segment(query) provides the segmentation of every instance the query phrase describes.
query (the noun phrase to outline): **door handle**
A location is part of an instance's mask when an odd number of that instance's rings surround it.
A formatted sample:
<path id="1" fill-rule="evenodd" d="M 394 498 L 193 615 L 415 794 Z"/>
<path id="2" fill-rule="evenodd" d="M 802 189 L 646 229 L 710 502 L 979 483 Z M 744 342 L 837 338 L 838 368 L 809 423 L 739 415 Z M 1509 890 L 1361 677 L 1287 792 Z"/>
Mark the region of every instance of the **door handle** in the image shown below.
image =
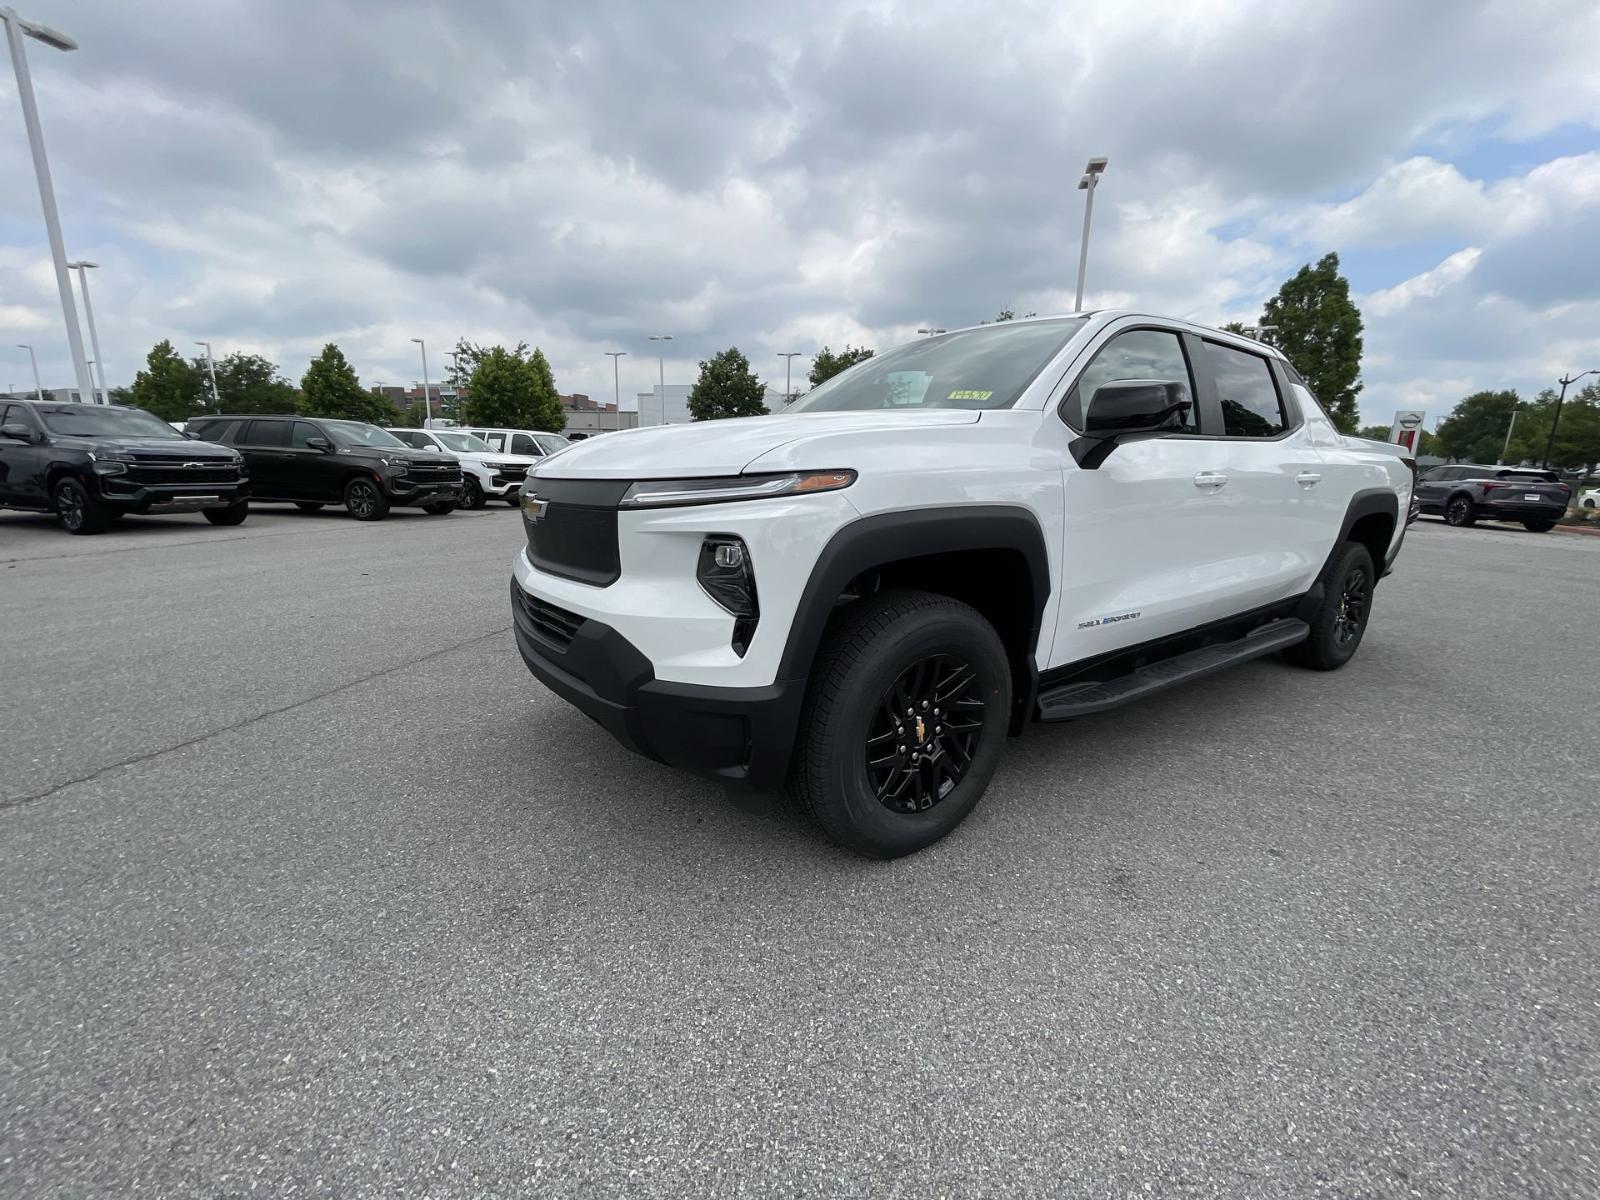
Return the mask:
<path id="1" fill-rule="evenodd" d="M 1320 482 L 1322 477 L 1319 473 L 1303 471 L 1297 475 L 1297 481 L 1300 485 L 1308 487 L 1313 486 Z"/>
<path id="2" fill-rule="evenodd" d="M 1195 486 L 1202 488 L 1220 489 L 1227 483 L 1228 477 L 1225 473 L 1204 471 L 1197 473 L 1194 477 Z"/>

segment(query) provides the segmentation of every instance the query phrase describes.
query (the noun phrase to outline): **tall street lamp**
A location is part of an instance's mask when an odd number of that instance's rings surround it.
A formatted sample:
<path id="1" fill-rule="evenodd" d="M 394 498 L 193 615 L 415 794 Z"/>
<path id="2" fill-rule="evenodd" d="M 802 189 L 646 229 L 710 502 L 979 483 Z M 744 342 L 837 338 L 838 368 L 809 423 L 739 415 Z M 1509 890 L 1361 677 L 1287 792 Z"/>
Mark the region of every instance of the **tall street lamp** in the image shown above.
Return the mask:
<path id="1" fill-rule="evenodd" d="M 1573 383 L 1589 375 L 1600 375 L 1600 369 L 1592 369 L 1560 379 L 1561 389 L 1553 416 L 1552 424 L 1544 454 L 1543 465 L 1545 469 L 1549 469 L 1554 440 L 1558 427 L 1566 390 Z"/>
<path id="2" fill-rule="evenodd" d="M 620 413 L 620 396 L 619 365 L 620 357 L 625 356 L 628 352 L 604 352 L 613 359 L 614 373 L 614 406 Z"/>
<path id="3" fill-rule="evenodd" d="M 1078 185 L 1079 190 L 1086 190 L 1085 209 L 1077 277 L 1075 312 L 1082 312 L 1087 257 L 1094 191 L 1101 176 L 1109 163 L 1106 157 L 1094 157 L 1089 159 Z"/>
<path id="4" fill-rule="evenodd" d="M 102 403 L 109 404 L 109 395 L 106 383 L 102 356 L 98 341 L 86 273 L 86 269 L 96 269 L 99 264 L 86 260 L 81 260 L 67 264 L 70 269 L 75 269 L 78 273 L 80 288 L 83 295 L 84 310 L 89 330 L 91 345 L 95 357 L 93 361 L 99 378 L 100 398 Z"/>
<path id="5" fill-rule="evenodd" d="M 205 352 L 214 410 L 220 414 L 220 401 L 216 382 L 212 347 L 210 341 L 196 341 L 195 344 L 204 348 Z"/>
<path id="6" fill-rule="evenodd" d="M 411 338 L 412 342 L 419 345 L 421 350 L 423 395 L 425 407 L 425 415 L 424 428 L 428 428 L 428 422 L 431 418 L 431 401 L 429 395 L 429 390 L 426 353 L 424 338 Z"/>
<path id="7" fill-rule="evenodd" d="M 27 36 L 58 50 L 71 51 L 77 48 L 76 42 L 65 34 L 19 17 L 12 8 L 0 8 L 0 18 L 4 23 L 34 164 L 36 176 L 67 332 L 69 348 L 80 397 L 93 397 L 93 389 L 78 323 L 53 188 L 23 40 Z"/>
<path id="8" fill-rule="evenodd" d="M 44 399 L 42 391 L 35 352 L 31 345 L 18 344 L 18 347 L 28 351 L 35 381 L 36 399 L 42 402 Z"/>
<path id="9" fill-rule="evenodd" d="M 658 362 L 659 384 L 664 406 L 664 347 L 658 345 Z M 648 340 L 659 343 L 672 340 L 674 335 L 650 335 Z"/>
<path id="10" fill-rule="evenodd" d="M 779 357 L 783 357 L 786 361 L 786 384 L 784 396 L 785 406 L 792 402 L 794 397 L 791 388 L 792 358 L 803 356 L 802 352 L 780 352 Z"/>

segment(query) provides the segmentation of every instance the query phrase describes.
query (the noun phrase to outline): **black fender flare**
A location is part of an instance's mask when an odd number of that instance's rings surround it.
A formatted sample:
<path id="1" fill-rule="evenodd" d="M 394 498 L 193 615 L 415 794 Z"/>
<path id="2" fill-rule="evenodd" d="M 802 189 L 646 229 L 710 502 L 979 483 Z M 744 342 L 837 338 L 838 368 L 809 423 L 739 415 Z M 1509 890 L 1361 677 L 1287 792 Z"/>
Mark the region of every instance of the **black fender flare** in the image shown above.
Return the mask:
<path id="1" fill-rule="evenodd" d="M 1338 534 L 1314 582 L 1297 607 L 1295 615 L 1308 622 L 1319 607 L 1325 594 L 1327 581 L 1340 550 L 1349 539 L 1351 532 L 1358 521 L 1372 515 L 1387 515 L 1404 536 L 1398 497 L 1394 491 L 1381 488 L 1359 490 L 1351 497 Z M 1386 571 L 1390 560 L 1374 563 L 1380 578 Z"/>
<path id="2" fill-rule="evenodd" d="M 1015 680 L 1014 699 L 1031 705 L 1037 679 L 1036 653 L 1044 609 L 1052 590 L 1045 535 L 1033 512 L 1017 505 L 976 505 L 899 511 L 863 517 L 836 530 L 817 558 L 798 603 L 778 671 L 778 680 L 802 680 L 807 676 L 836 603 L 850 581 L 868 570 L 899 561 L 951 552 L 979 550 L 1016 550 L 1026 561 L 1032 586 L 1030 627 L 1021 660 L 1027 677 Z"/>

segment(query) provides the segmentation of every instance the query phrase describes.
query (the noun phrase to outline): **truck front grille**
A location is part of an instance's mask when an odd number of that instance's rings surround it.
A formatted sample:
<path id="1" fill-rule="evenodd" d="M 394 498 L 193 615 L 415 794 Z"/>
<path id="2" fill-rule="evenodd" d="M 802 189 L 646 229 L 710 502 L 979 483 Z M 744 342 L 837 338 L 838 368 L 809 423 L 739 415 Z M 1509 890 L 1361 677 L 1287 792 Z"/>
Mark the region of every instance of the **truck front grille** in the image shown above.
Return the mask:
<path id="1" fill-rule="evenodd" d="M 185 466 L 200 460 L 169 459 L 139 460 L 129 466 L 126 478 L 137 486 L 199 484 L 236 484 L 241 480 L 240 465 L 225 460 L 194 466 Z"/>
<path id="2" fill-rule="evenodd" d="M 543 572 L 600 587 L 610 586 L 620 575 L 617 523 L 617 504 L 629 486 L 628 481 L 590 480 L 566 480 L 531 477 L 524 484 L 522 494 L 546 501 L 538 520 L 531 518 L 524 507 L 524 522 L 530 562 Z"/>

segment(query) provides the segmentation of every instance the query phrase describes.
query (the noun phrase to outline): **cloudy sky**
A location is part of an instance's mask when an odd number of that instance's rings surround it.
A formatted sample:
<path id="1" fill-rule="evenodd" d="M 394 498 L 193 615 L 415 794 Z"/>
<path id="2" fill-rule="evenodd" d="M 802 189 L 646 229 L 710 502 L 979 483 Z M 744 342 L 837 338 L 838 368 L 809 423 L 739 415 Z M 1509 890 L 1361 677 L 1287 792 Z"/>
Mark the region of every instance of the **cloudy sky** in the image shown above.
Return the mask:
<path id="1" fill-rule="evenodd" d="M 655 383 L 652 332 L 673 333 L 667 380 L 689 382 L 697 359 L 736 343 L 768 379 L 782 384 L 782 352 L 850 342 L 889 347 L 929 322 L 954 328 L 997 312 L 1071 308 L 1082 209 L 1076 179 L 1090 154 L 1111 159 L 1097 198 L 1087 297 L 1092 306 L 1137 306 L 1211 323 L 1250 317 L 1287 274 L 1331 249 L 1340 253 L 1367 323 L 1363 417 L 1387 422 L 1398 406 L 1441 412 L 1474 388 L 1514 386 L 1531 395 L 1563 371 L 1600 366 L 1600 6 L 1592 0 L 1342 0 L 1338 3 L 914 2 L 668 5 L 637 0 L 433 4 L 319 0 L 17 0 L 24 14 L 73 34 L 76 54 L 28 43 L 70 254 L 99 261 L 91 282 L 111 383 L 127 382 L 157 338 L 267 353 L 296 381 L 322 342 L 338 341 L 367 383 L 418 380 L 414 336 L 428 339 L 433 374 L 456 337 L 542 345 L 564 390 L 611 398 L 610 350 L 623 350 L 623 396 Z M 70 382 L 65 339 L 11 72 L 0 92 L 0 344 L 35 343 L 47 387 Z M 0 384 L 27 385 L 26 353 L 2 350 Z"/>

